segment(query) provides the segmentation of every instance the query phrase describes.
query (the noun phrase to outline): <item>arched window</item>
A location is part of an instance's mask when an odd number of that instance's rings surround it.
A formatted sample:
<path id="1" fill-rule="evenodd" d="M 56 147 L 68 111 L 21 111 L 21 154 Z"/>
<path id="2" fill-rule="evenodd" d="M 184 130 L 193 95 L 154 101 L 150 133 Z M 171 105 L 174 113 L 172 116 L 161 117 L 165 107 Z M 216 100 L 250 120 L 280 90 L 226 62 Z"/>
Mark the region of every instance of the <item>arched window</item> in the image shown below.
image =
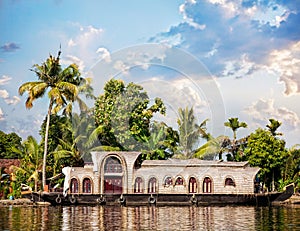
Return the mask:
<path id="1" fill-rule="evenodd" d="M 148 185 L 148 193 L 156 193 L 156 189 L 157 185 L 156 187 L 157 184 L 156 183 L 157 181 L 155 177 L 151 177 L 153 178 L 150 178 Z"/>
<path id="2" fill-rule="evenodd" d="M 83 181 L 83 191 L 82 189 L 83 193 L 92 193 L 92 187 L 91 180 L 88 178 L 84 178 Z"/>
<path id="3" fill-rule="evenodd" d="M 197 182 L 195 178 L 193 177 L 192 176 L 189 180 L 189 193 L 197 193 Z"/>
<path id="4" fill-rule="evenodd" d="M 228 177 L 225 179 L 225 186 L 234 186 L 235 188 L 235 183 L 232 178 Z"/>
<path id="5" fill-rule="evenodd" d="M 79 191 L 78 192 L 79 187 L 78 180 L 76 178 L 72 178 L 71 180 L 70 187 L 70 192 L 73 193 L 78 193 Z"/>
<path id="6" fill-rule="evenodd" d="M 212 191 L 212 181 L 209 177 L 205 177 L 203 181 L 203 193 L 211 193 Z"/>
<path id="7" fill-rule="evenodd" d="M 104 170 L 105 173 L 122 173 L 122 166 L 120 160 L 116 157 L 108 157 L 106 160 Z"/>
<path id="8" fill-rule="evenodd" d="M 164 181 L 164 185 L 167 186 L 169 186 L 173 184 L 172 177 L 168 176 L 167 176 Z"/>
<path id="9" fill-rule="evenodd" d="M 135 180 L 134 189 L 134 193 L 142 193 L 143 191 L 143 181 L 141 177 L 137 177 Z"/>
<path id="10" fill-rule="evenodd" d="M 179 177 L 176 178 L 175 185 L 183 185 L 184 183 L 184 182 L 183 178 L 179 176 Z"/>

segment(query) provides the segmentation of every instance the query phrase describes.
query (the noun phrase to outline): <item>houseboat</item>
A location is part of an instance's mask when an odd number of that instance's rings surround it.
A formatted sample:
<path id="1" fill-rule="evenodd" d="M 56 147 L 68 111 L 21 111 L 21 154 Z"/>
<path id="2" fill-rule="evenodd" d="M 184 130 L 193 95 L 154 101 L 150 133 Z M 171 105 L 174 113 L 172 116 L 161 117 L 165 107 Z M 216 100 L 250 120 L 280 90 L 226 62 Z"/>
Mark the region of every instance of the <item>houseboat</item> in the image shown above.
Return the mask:
<path id="1" fill-rule="evenodd" d="M 86 163 L 84 167 L 65 167 L 62 171 L 65 177 L 63 192 L 52 192 L 30 193 L 33 200 L 42 200 L 47 201 L 54 205 L 70 205 L 74 204 L 101 205 L 126 205 L 130 206 L 151 205 L 163 206 L 166 205 L 206 205 L 227 204 L 268 205 L 272 202 L 286 200 L 294 193 L 294 189 L 293 185 L 289 186 L 285 192 L 263 192 L 258 188 L 257 175 L 260 170 L 258 167 L 250 167 L 248 162 L 227 162 L 219 160 L 211 161 L 196 159 L 190 159 L 182 160 L 178 159 L 158 160 L 144 160 L 140 165 L 139 160 L 140 152 L 92 152 L 92 163 Z"/>

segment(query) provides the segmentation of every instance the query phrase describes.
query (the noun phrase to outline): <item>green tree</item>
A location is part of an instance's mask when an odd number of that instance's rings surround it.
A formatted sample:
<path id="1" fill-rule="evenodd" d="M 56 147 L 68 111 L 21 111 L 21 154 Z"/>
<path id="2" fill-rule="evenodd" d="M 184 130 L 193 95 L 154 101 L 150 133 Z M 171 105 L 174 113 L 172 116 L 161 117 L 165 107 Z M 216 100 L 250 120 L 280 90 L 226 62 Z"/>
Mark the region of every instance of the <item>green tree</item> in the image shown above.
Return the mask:
<path id="1" fill-rule="evenodd" d="M 259 128 L 253 133 L 249 135 L 247 147 L 245 150 L 245 160 L 248 160 L 251 166 L 257 166 L 261 168 L 259 175 L 263 183 L 267 186 L 269 190 L 275 189 L 271 187 L 273 179 L 276 182 L 277 186 L 280 179 L 282 179 L 282 168 L 284 163 L 287 156 L 287 152 L 285 148 L 285 141 L 274 137 L 270 131 Z"/>
<path id="2" fill-rule="evenodd" d="M 199 141 L 200 137 L 204 138 L 208 140 L 211 136 L 206 131 L 206 124 L 208 120 L 204 120 L 201 124 L 197 124 L 196 118 L 194 114 L 193 108 L 190 108 L 190 110 L 187 106 L 185 109 L 179 108 L 178 111 L 179 117 L 177 120 L 178 127 L 179 133 L 179 152 L 184 155 L 185 158 L 190 158 L 193 154 L 195 149 L 197 148 L 196 145 Z"/>
<path id="3" fill-rule="evenodd" d="M 14 148 L 18 149 L 21 148 L 21 144 L 22 138 L 20 137 L 15 133 L 11 133 L 7 134 L 2 131 L 0 131 L 0 159 L 17 159 L 22 157 L 17 153 L 13 151 L 13 147 Z"/>
<path id="4" fill-rule="evenodd" d="M 160 159 L 166 159 L 170 158 L 174 155 L 179 139 L 178 133 L 172 129 L 173 128 L 167 126 L 165 123 L 161 122 L 154 121 L 150 126 L 150 135 L 148 136 L 141 137 L 141 141 L 143 142 L 143 148 L 142 152 L 141 161 L 145 159 L 149 160 Z"/>
<path id="5" fill-rule="evenodd" d="M 46 126 L 44 138 L 44 148 L 43 161 L 42 178 L 42 182 L 43 188 L 46 184 L 46 165 L 48 146 L 48 134 L 49 130 L 50 118 L 51 114 L 55 114 L 63 108 L 70 109 L 69 105 L 78 99 L 79 90 L 78 87 L 82 85 L 86 85 L 86 80 L 82 78 L 80 73 L 76 64 L 72 64 L 63 70 L 60 64 L 60 56 L 61 52 L 59 50 L 57 57 L 49 56 L 46 61 L 41 64 L 42 65 L 35 64 L 31 70 L 37 75 L 38 81 L 31 82 L 27 82 L 23 84 L 19 87 L 19 94 L 22 95 L 26 92 L 28 92 L 28 96 L 26 101 L 25 106 L 29 109 L 33 107 L 33 102 L 37 99 L 43 97 L 47 92 L 49 99 L 49 103 L 46 122 Z"/>
<path id="6" fill-rule="evenodd" d="M 289 149 L 287 153 L 287 157 L 285 160 L 285 165 L 283 175 L 283 186 L 284 186 L 290 183 L 295 183 L 296 186 L 299 190 L 300 186 L 300 152 L 299 145 L 295 145 Z"/>
<path id="7" fill-rule="evenodd" d="M 150 101 L 148 96 L 141 86 L 131 83 L 126 86 L 122 80 L 111 79 L 106 84 L 104 88 L 104 93 L 98 97 L 95 103 L 95 108 L 94 112 L 97 129 L 101 145 L 108 146 L 117 147 L 123 150 L 141 150 L 142 144 L 140 143 L 141 137 L 149 136 L 149 131 L 151 119 L 153 118 L 154 113 L 158 113 L 165 114 L 165 106 L 160 98 L 156 98 L 153 105 L 149 106 Z"/>
<path id="8" fill-rule="evenodd" d="M 14 151 L 18 153 L 24 157 L 21 159 L 20 166 L 18 167 L 13 167 L 16 171 L 18 178 L 18 180 L 22 182 L 20 183 L 26 183 L 27 185 L 27 182 L 33 180 L 34 182 L 34 191 L 38 191 L 39 173 L 41 172 L 42 168 L 42 162 L 43 158 L 42 153 L 42 149 L 39 145 L 34 137 L 30 136 L 22 143 L 23 148 L 21 149 L 23 150 L 18 149 L 14 149 Z"/>

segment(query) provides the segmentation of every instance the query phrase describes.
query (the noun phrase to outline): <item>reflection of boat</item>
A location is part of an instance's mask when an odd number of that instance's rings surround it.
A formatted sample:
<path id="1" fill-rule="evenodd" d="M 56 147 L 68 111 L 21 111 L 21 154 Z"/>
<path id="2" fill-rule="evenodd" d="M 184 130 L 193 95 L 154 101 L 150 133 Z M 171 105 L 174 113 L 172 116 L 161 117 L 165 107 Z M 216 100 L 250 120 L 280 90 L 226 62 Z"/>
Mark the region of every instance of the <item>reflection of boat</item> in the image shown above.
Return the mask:
<path id="1" fill-rule="evenodd" d="M 64 192 L 51 192 L 33 193 L 29 195 L 35 200 L 43 200 L 48 201 L 52 204 L 100 204 L 113 205 L 117 204 L 126 205 L 144 205 L 148 204 L 165 205 L 189 205 L 234 204 L 267 205 L 275 201 L 282 201 L 288 199 L 294 192 L 294 186 L 290 184 L 284 192 L 255 193 L 257 189 L 254 182 L 259 171 L 259 168 L 249 166 L 247 162 L 235 162 L 207 161 L 196 159 L 180 160 L 176 159 L 162 160 L 145 160 L 140 166 L 138 159 L 140 153 L 136 152 L 94 152 L 92 155 L 93 163 L 88 163 L 83 167 L 66 167 L 62 170 L 65 176 Z"/>

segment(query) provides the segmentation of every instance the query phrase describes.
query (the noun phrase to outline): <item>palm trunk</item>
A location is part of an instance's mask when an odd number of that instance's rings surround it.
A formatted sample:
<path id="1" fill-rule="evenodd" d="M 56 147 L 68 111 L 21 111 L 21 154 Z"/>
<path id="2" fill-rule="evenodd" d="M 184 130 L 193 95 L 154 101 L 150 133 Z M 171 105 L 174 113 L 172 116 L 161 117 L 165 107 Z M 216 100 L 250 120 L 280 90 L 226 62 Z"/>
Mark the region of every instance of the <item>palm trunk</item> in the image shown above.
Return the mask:
<path id="1" fill-rule="evenodd" d="M 47 155 L 48 137 L 50 121 L 50 117 L 52 109 L 53 104 L 53 100 L 51 98 L 50 101 L 47 116 L 45 132 L 44 145 L 43 163 L 42 172 L 42 183 L 43 191 L 45 190 L 46 182 L 46 165 Z"/>

